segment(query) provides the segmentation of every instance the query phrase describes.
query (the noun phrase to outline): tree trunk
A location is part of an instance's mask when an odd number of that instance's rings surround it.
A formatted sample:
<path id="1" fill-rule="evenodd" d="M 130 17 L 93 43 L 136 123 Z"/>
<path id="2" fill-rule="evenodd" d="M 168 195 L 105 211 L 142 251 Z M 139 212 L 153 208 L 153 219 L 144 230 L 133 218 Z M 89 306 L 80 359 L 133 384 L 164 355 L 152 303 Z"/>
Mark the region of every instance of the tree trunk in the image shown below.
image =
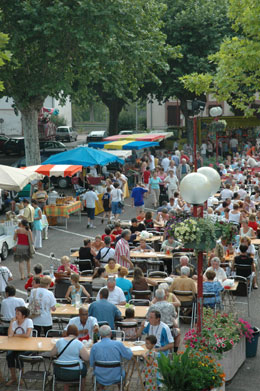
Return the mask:
<path id="1" fill-rule="evenodd" d="M 115 99 L 115 100 L 108 102 L 106 102 L 106 104 L 109 110 L 109 125 L 108 129 L 109 135 L 114 135 L 119 133 L 118 123 L 119 119 L 120 112 L 121 112 L 124 105 L 124 102 L 121 100 Z"/>
<path id="2" fill-rule="evenodd" d="M 187 107 L 187 102 L 186 98 L 181 100 L 180 101 L 180 105 L 181 111 L 183 115 L 185 118 L 185 125 L 187 137 L 187 140 L 188 144 L 192 145 L 193 139 L 193 130 L 192 121 L 189 117 L 189 115 Z"/>
<path id="3" fill-rule="evenodd" d="M 39 145 L 38 126 L 38 111 L 33 106 L 28 108 L 24 108 L 20 110 L 21 112 L 22 127 L 24 135 L 25 142 L 25 146 L 26 166 L 35 165 L 41 164 L 40 151 Z"/>

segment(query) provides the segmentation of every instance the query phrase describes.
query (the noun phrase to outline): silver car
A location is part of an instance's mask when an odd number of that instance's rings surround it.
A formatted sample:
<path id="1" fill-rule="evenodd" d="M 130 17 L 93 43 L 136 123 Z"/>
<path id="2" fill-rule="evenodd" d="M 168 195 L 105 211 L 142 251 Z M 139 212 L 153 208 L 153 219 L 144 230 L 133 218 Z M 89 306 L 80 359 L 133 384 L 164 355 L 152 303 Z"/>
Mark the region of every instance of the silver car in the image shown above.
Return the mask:
<path id="1" fill-rule="evenodd" d="M 69 142 L 77 140 L 78 134 L 72 127 L 66 126 L 61 126 L 56 129 L 56 140 L 65 141 L 69 141 Z"/>

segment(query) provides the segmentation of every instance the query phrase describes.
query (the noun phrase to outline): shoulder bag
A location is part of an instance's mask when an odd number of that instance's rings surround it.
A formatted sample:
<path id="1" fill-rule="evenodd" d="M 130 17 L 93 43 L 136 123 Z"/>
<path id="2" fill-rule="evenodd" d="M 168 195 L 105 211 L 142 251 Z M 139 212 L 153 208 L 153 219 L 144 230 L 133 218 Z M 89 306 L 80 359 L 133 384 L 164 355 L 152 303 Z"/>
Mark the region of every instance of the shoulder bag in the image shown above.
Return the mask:
<path id="1" fill-rule="evenodd" d="M 120 202 L 119 200 L 118 205 L 122 210 L 124 207 L 124 203 L 122 201 L 122 197 L 119 192 L 119 196 L 118 199 L 120 196 Z"/>
<path id="2" fill-rule="evenodd" d="M 41 309 L 40 302 L 36 299 L 37 289 L 35 289 L 33 293 L 33 297 L 31 302 L 29 303 L 28 308 L 30 311 L 30 318 L 32 319 L 36 317 L 41 315 Z"/>
<path id="3" fill-rule="evenodd" d="M 29 229 L 28 234 L 29 249 L 29 253 L 31 257 L 35 254 L 35 250 L 34 246 L 32 242 L 31 232 Z"/>
<path id="4" fill-rule="evenodd" d="M 76 338 L 74 338 L 70 340 L 67 344 L 62 350 L 56 357 L 57 360 L 64 352 L 68 347 Z"/>

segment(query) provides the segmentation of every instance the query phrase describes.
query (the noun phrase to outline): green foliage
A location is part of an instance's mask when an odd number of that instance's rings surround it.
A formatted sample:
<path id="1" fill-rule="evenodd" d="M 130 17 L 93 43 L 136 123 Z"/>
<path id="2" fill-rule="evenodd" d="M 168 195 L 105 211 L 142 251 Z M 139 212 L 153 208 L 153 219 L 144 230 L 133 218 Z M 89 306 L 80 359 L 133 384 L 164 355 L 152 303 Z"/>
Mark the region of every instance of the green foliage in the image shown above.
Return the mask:
<path id="1" fill-rule="evenodd" d="M 63 116 L 57 115 L 52 115 L 50 119 L 50 121 L 56 125 L 56 127 L 63 126 L 67 125 L 66 120 Z"/>
<path id="2" fill-rule="evenodd" d="M 259 28 L 260 8 L 260 4 L 258 0 L 229 0 L 228 16 L 233 23 L 232 27 L 237 35 L 230 38 L 226 38 L 221 45 L 219 51 L 209 57 L 209 61 L 215 64 L 217 72 L 211 76 L 207 74 L 196 74 L 183 78 L 185 86 L 191 91 L 213 92 L 218 100 L 226 100 L 237 109 L 241 110 L 248 116 L 253 114 L 254 110 L 250 107 L 250 103 L 254 102 L 256 98 L 256 93 L 260 87 L 260 71 L 259 67 L 260 55 L 260 32 Z M 207 80 L 209 83 L 202 83 L 201 80 Z"/>
<path id="3" fill-rule="evenodd" d="M 5 50 L 6 45 L 8 42 L 8 37 L 6 34 L 0 33 L 0 67 L 4 65 L 6 61 L 9 61 L 10 59 L 10 54 L 9 52 Z M 3 83 L 4 82 L 0 81 L 0 91 L 3 91 L 4 88 Z"/>
<path id="4" fill-rule="evenodd" d="M 188 0 L 184 2 L 183 0 L 167 0 L 168 11 L 165 15 L 165 24 L 164 31 L 167 36 L 167 43 L 173 46 L 179 45 L 182 56 L 181 58 L 169 59 L 169 70 L 166 75 L 161 75 L 162 84 L 156 93 L 157 98 L 161 100 L 172 97 L 176 97 L 181 100 L 182 110 L 185 114 L 186 99 L 192 99 L 206 90 L 197 87 L 190 91 L 186 90 L 183 83 L 182 76 L 189 74 L 203 73 L 207 74 L 215 70 L 215 65 L 207 59 L 209 55 L 215 53 L 218 49 L 224 37 L 230 35 L 231 31 L 231 24 L 227 16 L 227 0 L 214 1 L 210 0 Z M 209 82 L 207 75 L 204 80 L 200 80 L 203 85 Z"/>
<path id="5" fill-rule="evenodd" d="M 212 388 L 221 386 L 224 376 L 223 371 L 219 368 L 214 360 L 207 356 L 198 352 L 194 353 L 188 348 L 184 353 L 174 354 L 172 359 L 168 358 L 162 353 L 158 359 L 159 370 L 162 377 L 161 381 L 164 384 L 167 391 L 199 391 L 208 390 Z"/>

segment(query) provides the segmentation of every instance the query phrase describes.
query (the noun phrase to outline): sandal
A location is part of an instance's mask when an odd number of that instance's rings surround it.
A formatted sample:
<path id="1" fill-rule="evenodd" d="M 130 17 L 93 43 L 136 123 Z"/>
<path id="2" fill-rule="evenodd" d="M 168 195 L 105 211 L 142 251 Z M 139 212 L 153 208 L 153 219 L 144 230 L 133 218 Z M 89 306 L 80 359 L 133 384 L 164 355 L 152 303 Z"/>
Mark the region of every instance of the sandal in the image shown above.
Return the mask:
<path id="1" fill-rule="evenodd" d="M 17 384 L 17 380 L 15 379 L 11 379 L 4 385 L 9 386 L 11 386 L 15 384 Z"/>

